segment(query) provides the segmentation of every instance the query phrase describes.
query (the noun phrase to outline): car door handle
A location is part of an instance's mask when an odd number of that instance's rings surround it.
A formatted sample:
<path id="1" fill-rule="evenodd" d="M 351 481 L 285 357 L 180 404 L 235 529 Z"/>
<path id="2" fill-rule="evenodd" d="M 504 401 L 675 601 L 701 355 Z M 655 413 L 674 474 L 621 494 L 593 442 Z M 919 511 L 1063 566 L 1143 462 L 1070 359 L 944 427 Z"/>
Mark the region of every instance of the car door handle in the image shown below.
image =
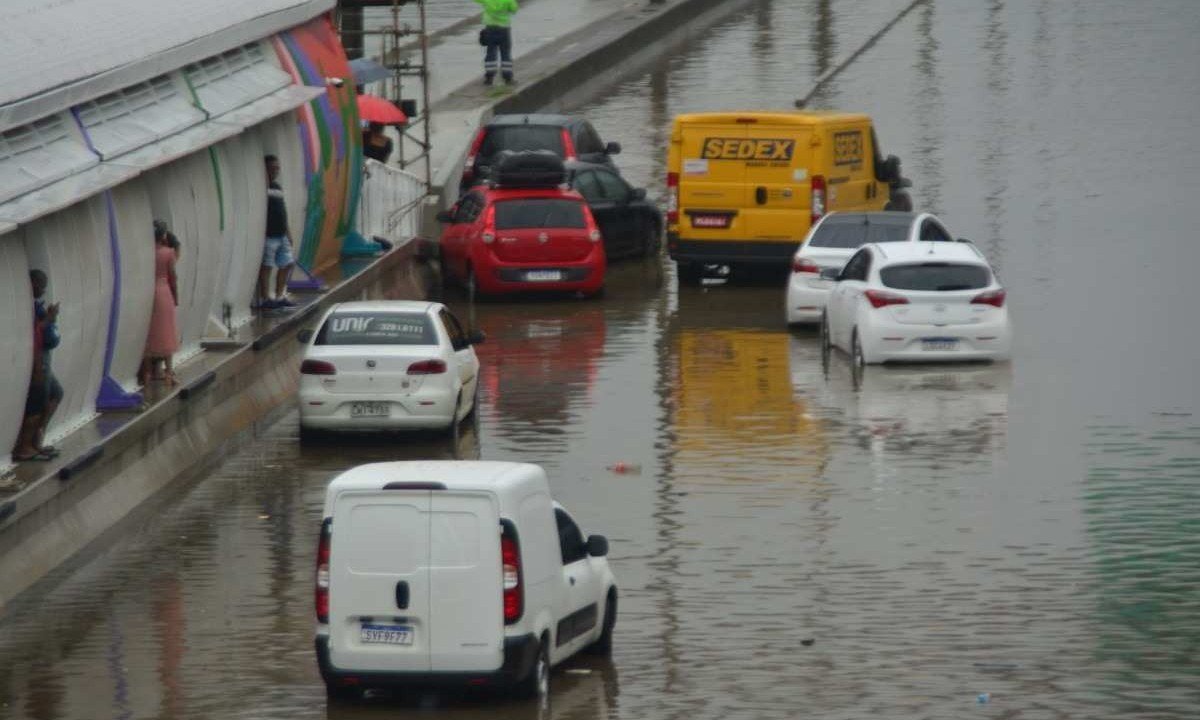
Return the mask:
<path id="1" fill-rule="evenodd" d="M 573 586 L 576 584 L 576 580 L 573 576 L 569 576 L 569 584 Z"/>
<path id="2" fill-rule="evenodd" d="M 410 596 L 408 583 L 405 581 L 400 581 L 396 584 L 395 591 L 395 598 L 396 604 L 399 609 L 407 609 L 409 605 Z"/>

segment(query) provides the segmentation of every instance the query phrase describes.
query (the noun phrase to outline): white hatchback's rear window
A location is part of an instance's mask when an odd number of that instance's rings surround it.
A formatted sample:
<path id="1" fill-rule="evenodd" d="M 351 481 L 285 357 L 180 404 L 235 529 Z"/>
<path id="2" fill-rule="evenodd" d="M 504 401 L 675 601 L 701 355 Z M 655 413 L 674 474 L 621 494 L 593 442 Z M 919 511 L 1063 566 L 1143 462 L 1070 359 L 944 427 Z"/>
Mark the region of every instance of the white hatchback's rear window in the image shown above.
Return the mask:
<path id="1" fill-rule="evenodd" d="M 979 265 L 938 262 L 927 262 L 918 264 L 890 266 L 880 269 L 880 276 L 884 285 L 893 289 L 920 291 L 954 291 L 980 289 L 989 286 L 991 282 L 991 274 L 987 268 Z"/>
<path id="2" fill-rule="evenodd" d="M 436 334 L 427 315 L 420 313 L 361 312 L 357 313 L 336 313 L 327 318 L 316 336 L 315 345 L 437 345 Z"/>

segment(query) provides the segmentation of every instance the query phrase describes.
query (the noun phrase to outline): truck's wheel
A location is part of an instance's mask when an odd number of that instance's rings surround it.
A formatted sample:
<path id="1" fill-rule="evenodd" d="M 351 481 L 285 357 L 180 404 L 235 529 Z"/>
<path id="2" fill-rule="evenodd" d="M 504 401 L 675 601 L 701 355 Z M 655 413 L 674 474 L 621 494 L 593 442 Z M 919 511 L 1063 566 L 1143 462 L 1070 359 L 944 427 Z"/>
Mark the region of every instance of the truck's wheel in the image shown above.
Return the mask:
<path id="1" fill-rule="evenodd" d="M 703 277 L 703 265 L 699 263 L 688 262 L 679 260 L 676 264 L 679 281 L 681 285 L 695 286 L 700 284 Z"/>

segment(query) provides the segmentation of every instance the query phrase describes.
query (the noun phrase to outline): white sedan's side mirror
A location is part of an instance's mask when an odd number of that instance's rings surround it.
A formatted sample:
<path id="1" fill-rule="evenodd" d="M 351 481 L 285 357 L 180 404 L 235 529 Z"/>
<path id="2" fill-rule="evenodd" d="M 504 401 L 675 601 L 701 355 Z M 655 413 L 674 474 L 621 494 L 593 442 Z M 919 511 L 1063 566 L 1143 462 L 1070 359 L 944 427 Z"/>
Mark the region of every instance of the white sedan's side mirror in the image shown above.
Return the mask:
<path id="1" fill-rule="evenodd" d="M 824 280 L 835 281 L 839 280 L 840 274 L 840 270 L 836 268 L 825 268 L 820 271 L 819 277 Z"/>

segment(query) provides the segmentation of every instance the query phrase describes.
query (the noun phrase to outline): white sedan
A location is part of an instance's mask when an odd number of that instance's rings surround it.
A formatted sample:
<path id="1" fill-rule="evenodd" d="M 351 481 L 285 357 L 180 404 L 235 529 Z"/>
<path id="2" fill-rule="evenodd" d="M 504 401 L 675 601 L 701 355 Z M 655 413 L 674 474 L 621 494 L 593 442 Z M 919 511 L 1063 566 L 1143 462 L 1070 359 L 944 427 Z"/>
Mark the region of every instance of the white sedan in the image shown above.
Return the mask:
<path id="1" fill-rule="evenodd" d="M 893 361 L 941 361 L 1004 360 L 1010 355 L 1011 325 L 1005 302 L 1007 293 L 999 284 L 984 255 L 970 242 L 914 242 L 864 245 L 839 272 L 827 270 L 822 274 L 834 281 L 821 326 L 823 351 L 836 346 L 849 354 L 856 366 Z"/>
<path id="2" fill-rule="evenodd" d="M 832 282 L 820 276 L 821 271 L 830 268 L 840 270 L 859 247 L 869 243 L 881 243 L 954 240 L 941 221 L 930 213 L 890 212 L 829 213 L 814 224 L 793 257 L 792 269 L 786 295 L 785 312 L 788 325 L 820 322 Z"/>
<path id="3" fill-rule="evenodd" d="M 362 430 L 441 429 L 454 434 L 460 421 L 475 410 L 479 365 L 473 346 L 483 341 L 482 332 L 468 332 L 443 304 L 424 301 L 343 302 L 330 308 L 313 331 L 303 330 L 298 338 L 307 344 L 300 370 L 299 406 L 301 430 Z"/>

